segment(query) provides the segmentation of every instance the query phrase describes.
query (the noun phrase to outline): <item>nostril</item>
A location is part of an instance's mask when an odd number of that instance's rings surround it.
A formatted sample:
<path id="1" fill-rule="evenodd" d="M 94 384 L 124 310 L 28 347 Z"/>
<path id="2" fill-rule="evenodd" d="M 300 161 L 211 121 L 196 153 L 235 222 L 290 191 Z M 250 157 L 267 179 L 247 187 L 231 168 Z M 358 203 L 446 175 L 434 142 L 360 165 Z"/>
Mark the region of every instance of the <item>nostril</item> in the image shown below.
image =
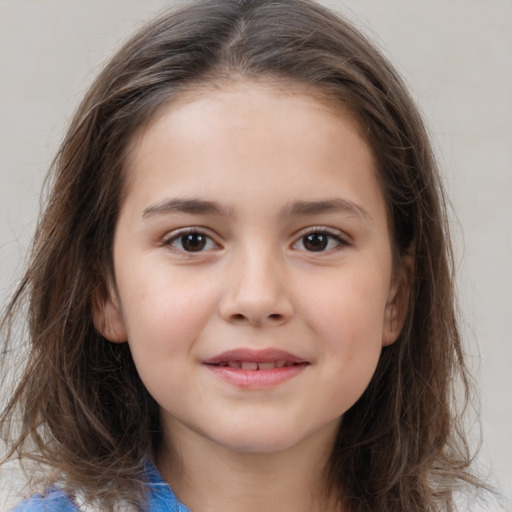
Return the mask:
<path id="1" fill-rule="evenodd" d="M 241 313 L 236 313 L 231 316 L 231 320 L 235 322 L 243 322 L 249 320 L 250 322 L 250 317 L 247 316 Z M 278 313 L 273 313 L 275 314 L 268 314 L 267 319 L 274 322 L 278 321 L 282 321 L 283 317 L 283 315 Z M 263 317 L 257 321 L 263 320 L 264 317 Z"/>

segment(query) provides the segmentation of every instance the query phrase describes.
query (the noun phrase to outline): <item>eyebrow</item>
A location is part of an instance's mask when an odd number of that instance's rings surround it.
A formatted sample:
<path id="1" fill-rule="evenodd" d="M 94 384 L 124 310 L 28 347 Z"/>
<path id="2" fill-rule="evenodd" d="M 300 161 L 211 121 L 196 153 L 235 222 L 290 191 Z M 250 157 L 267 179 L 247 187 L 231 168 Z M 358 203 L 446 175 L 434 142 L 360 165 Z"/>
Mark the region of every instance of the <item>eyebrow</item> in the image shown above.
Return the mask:
<path id="1" fill-rule="evenodd" d="M 314 215 L 335 212 L 343 212 L 358 216 L 363 220 L 369 222 L 373 221 L 366 209 L 354 202 L 339 198 L 332 198 L 332 199 L 313 201 L 305 201 L 301 200 L 293 202 L 289 205 L 285 206 L 281 212 L 281 217 L 304 215 Z"/>
<path id="2" fill-rule="evenodd" d="M 171 198 L 151 206 L 145 209 L 142 216 L 145 219 L 153 217 L 157 215 L 176 213 L 199 214 L 208 214 L 228 217 L 233 215 L 232 209 L 222 206 L 215 202 L 191 198 Z"/>
<path id="3" fill-rule="evenodd" d="M 149 207 L 144 210 L 142 217 L 146 219 L 159 215 L 170 214 L 175 213 L 217 215 L 223 217 L 232 217 L 234 212 L 233 208 L 221 205 L 217 202 L 192 198 L 173 198 L 164 200 Z M 339 198 L 331 198 L 333 199 L 310 201 L 300 200 L 292 202 L 283 208 L 280 213 L 281 218 L 294 216 L 307 215 L 317 215 L 325 213 L 338 212 L 343 212 L 355 215 L 365 221 L 371 222 L 371 217 L 367 211 L 361 206 L 351 201 Z"/>

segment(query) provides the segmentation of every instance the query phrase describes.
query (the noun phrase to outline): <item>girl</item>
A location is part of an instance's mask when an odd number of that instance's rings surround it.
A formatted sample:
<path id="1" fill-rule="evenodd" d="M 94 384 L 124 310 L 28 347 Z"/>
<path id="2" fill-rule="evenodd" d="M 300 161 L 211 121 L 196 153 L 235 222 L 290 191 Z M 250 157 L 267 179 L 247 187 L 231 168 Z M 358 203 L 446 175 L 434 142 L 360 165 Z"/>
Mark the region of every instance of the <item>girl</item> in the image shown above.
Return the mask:
<path id="1" fill-rule="evenodd" d="M 303 0 L 201 0 L 159 17 L 128 42 L 103 70 L 78 109 L 55 162 L 51 195 L 37 230 L 31 263 L 3 319 L 5 339 L 10 340 L 14 315 L 27 300 L 31 344 L 27 364 L 1 418 L 2 432 L 10 448 L 7 458 L 18 457 L 49 469 L 43 476 L 41 494 L 21 503 L 17 510 L 77 510 L 95 505 L 99 510 L 284 511 L 410 511 L 453 510 L 455 487 L 480 484 L 470 471 L 468 447 L 453 401 L 454 383 L 467 399 L 468 378 L 454 315 L 450 246 L 438 173 L 421 118 L 393 68 L 352 26 L 324 8 Z"/>

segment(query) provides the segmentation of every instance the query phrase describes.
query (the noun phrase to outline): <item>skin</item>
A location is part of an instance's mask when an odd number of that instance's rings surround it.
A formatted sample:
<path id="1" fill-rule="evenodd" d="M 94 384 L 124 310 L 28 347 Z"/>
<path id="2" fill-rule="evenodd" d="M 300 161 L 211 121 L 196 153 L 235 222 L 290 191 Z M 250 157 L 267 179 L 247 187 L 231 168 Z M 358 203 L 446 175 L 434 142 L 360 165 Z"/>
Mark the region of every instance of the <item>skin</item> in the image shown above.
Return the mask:
<path id="1" fill-rule="evenodd" d="M 223 510 L 310 511 L 335 509 L 324 487 L 322 476 L 340 419 L 362 394 L 373 375 L 383 346 L 395 342 L 404 316 L 398 314 L 398 284 L 393 271 L 392 252 L 385 202 L 377 181 L 372 153 L 349 114 L 296 87 L 285 91 L 263 84 L 235 82 L 182 97 L 164 108 L 135 141 L 128 171 L 129 189 L 121 209 L 114 241 L 115 286 L 109 299 L 95 307 L 95 322 L 104 336 L 114 342 L 128 342 L 142 381 L 160 406 L 165 437 L 156 463 L 181 500 L 195 512 Z M 241 388 L 221 378 L 203 363 L 222 352 L 242 347 L 251 349 L 272 348 L 289 352 L 308 363 L 297 375 L 277 385 L 261 389 Z M 183 211 L 182 199 L 215 202 L 218 211 Z M 191 229 L 198 251 L 183 243 L 183 229 Z M 307 202 L 324 203 L 314 209 L 297 208 Z M 308 245 L 307 235 L 313 234 L 314 245 Z"/>

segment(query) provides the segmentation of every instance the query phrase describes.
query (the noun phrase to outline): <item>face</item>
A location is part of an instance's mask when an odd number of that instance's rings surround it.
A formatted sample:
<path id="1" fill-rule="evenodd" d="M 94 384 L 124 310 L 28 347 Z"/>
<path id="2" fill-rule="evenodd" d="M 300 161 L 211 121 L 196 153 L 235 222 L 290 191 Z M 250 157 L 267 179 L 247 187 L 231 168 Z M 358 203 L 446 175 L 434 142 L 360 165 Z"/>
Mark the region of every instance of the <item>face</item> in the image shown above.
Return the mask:
<path id="1" fill-rule="evenodd" d="M 128 192 L 120 212 L 114 243 L 115 292 L 95 313 L 96 326 L 113 342 L 128 342 L 140 377 L 160 407 L 164 432 L 178 442 L 189 434 L 236 452 L 269 452 L 291 448 L 313 436 L 332 435 L 343 413 L 359 399 L 374 373 L 383 345 L 394 342 L 399 329 L 396 313 L 396 286 L 392 270 L 392 251 L 384 200 L 377 181 L 371 152 L 348 113 L 330 108 L 304 91 L 284 92 L 260 84 L 234 83 L 180 100 L 166 107 L 136 141 L 128 170 Z"/>

